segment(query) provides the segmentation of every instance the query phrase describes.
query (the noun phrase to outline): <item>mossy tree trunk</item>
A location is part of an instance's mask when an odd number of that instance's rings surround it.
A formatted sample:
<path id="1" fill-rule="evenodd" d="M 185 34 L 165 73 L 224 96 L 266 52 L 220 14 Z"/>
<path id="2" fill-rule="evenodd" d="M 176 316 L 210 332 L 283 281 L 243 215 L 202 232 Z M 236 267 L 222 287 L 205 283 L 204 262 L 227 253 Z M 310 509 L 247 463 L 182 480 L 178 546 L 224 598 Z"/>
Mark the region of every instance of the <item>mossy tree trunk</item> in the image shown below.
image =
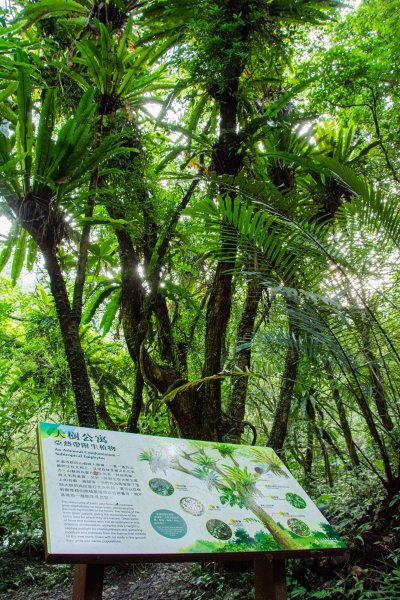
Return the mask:
<path id="1" fill-rule="evenodd" d="M 247 284 L 247 291 L 242 314 L 238 325 L 236 342 L 237 346 L 235 354 L 235 367 L 241 372 L 250 371 L 251 365 L 251 341 L 253 336 L 258 307 L 262 294 L 262 285 L 258 277 L 252 277 Z M 248 377 L 235 377 L 232 382 L 229 402 L 227 410 L 227 430 L 226 434 L 235 441 L 240 442 L 245 415 L 248 384 Z"/>
<path id="2" fill-rule="evenodd" d="M 80 426 L 93 427 L 98 426 L 94 401 L 87 369 L 86 362 L 80 339 L 79 326 L 80 322 L 76 317 L 71 307 L 65 282 L 55 252 L 47 249 L 42 251 L 50 280 L 50 285 L 55 304 L 66 356 L 71 378 L 72 387 L 74 394 L 78 419 Z"/>
<path id="3" fill-rule="evenodd" d="M 287 301 L 289 328 L 289 345 L 287 349 L 281 383 L 280 393 L 269 438 L 267 445 L 271 447 L 280 454 L 282 450 L 287 433 L 293 392 L 295 383 L 297 378 L 300 354 L 295 344 L 298 330 L 290 311 L 291 301 Z"/>

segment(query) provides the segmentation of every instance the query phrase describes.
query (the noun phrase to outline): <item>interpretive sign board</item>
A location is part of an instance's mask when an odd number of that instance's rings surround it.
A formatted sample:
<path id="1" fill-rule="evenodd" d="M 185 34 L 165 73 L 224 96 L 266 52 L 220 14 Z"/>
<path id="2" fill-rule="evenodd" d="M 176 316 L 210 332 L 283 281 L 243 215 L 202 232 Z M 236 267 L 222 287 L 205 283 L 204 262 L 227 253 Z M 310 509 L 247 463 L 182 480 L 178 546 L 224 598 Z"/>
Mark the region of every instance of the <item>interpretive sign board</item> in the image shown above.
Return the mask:
<path id="1" fill-rule="evenodd" d="M 50 562 L 86 562 L 81 558 L 107 556 L 107 561 L 112 563 L 112 557 L 135 557 L 139 560 L 173 556 L 178 560 L 196 560 L 196 556 L 224 555 L 256 553 L 297 556 L 306 551 L 321 551 L 325 554 L 333 553 L 346 546 L 274 452 L 268 448 L 185 440 L 115 432 L 55 424 L 41 423 L 38 429 L 42 490 L 45 518 L 46 554 Z"/>

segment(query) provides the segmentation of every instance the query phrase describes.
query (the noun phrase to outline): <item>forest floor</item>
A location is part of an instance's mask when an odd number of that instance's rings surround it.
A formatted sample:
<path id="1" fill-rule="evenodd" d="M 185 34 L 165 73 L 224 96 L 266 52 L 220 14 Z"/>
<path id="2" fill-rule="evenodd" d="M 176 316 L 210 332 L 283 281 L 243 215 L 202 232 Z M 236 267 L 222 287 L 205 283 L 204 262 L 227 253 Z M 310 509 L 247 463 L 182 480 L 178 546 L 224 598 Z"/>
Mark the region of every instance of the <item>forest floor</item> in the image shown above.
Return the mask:
<path id="1" fill-rule="evenodd" d="M 215 596 L 215 588 L 209 590 L 209 594 L 205 589 L 199 596 L 198 587 L 192 564 L 186 563 L 166 564 L 128 565 L 116 568 L 110 567 L 106 569 L 102 600 L 164 600 L 170 598 L 176 600 L 189 600 L 200 598 L 206 600 L 213 600 Z M 31 564 L 22 562 L 16 565 L 16 570 L 20 572 L 21 585 L 8 587 L 0 591 L 0 600 L 36 600 L 45 598 L 49 600 L 70 600 L 72 589 L 72 569 L 64 565 L 53 566 L 32 562 Z M 237 589 L 234 596 L 228 592 L 223 596 L 223 600 L 245 599 L 249 597 L 247 591 L 243 589 L 243 595 L 237 595 Z"/>
<path id="2" fill-rule="evenodd" d="M 170 598 L 177 600 L 187 600 L 196 586 L 191 583 L 190 564 L 163 564 L 131 566 L 106 569 L 103 596 L 103 600 L 156 600 Z M 20 564 L 22 585 L 16 588 L 11 587 L 0 592 L 0 600 L 36 600 L 40 598 L 47 598 L 47 600 L 70 600 L 72 589 L 72 570 L 67 567 L 41 565 L 33 563 L 32 566 Z M 32 576 L 31 581 L 25 577 L 28 573 Z"/>

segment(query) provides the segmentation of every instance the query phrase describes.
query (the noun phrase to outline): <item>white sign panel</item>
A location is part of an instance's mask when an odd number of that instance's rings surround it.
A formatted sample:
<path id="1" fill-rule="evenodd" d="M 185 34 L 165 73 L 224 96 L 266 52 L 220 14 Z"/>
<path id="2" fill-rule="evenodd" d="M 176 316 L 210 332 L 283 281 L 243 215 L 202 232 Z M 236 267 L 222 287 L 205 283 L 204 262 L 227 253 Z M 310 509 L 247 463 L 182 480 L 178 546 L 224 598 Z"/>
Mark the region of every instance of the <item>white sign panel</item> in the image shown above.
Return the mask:
<path id="1" fill-rule="evenodd" d="M 268 448 L 164 438 L 53 424 L 41 423 L 39 427 L 39 445 L 48 555 L 162 555 L 200 553 L 262 552 L 342 548 L 346 546 L 274 452 Z"/>

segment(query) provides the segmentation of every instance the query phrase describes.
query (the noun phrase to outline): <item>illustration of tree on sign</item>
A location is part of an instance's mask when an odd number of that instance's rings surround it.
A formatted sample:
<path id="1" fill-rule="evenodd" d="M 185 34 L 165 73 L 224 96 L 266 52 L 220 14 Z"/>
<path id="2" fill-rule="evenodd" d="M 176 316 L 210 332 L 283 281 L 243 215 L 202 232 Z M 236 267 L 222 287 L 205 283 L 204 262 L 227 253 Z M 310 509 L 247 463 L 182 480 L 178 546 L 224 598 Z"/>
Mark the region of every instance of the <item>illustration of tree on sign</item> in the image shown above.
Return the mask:
<path id="1" fill-rule="evenodd" d="M 257 464 L 252 473 L 247 466 L 241 466 L 235 457 L 236 447 L 228 444 L 215 444 L 210 447 L 218 452 L 220 456 L 214 456 L 207 452 L 201 442 L 193 442 L 193 452 L 181 450 L 175 455 L 170 455 L 161 449 L 152 449 L 140 452 L 139 459 L 143 461 L 147 461 L 152 472 L 162 471 L 165 475 L 168 469 L 179 471 L 202 481 L 210 491 L 219 491 L 221 504 L 226 504 L 249 510 L 258 518 L 282 549 L 293 550 L 305 549 L 289 532 L 279 524 L 258 504 L 257 498 L 263 495 L 257 488 L 257 483 L 262 476 L 271 471 L 276 476 L 288 478 L 280 460 L 269 453 L 259 449 L 248 449 L 251 461 Z"/>

